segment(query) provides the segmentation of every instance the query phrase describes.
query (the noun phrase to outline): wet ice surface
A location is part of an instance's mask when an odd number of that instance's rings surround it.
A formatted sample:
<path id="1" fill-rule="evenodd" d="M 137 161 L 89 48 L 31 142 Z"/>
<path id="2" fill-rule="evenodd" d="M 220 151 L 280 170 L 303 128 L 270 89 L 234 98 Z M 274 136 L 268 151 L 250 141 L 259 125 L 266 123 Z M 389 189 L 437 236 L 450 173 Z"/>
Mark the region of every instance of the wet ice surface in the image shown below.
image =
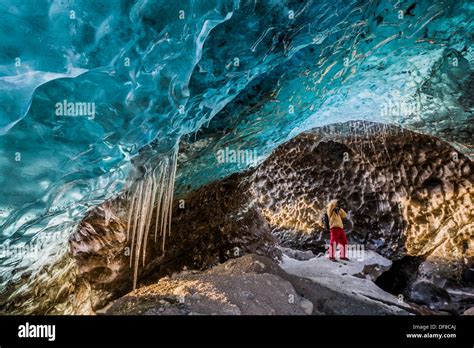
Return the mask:
<path id="1" fill-rule="evenodd" d="M 184 169 L 177 177 L 183 187 L 195 187 L 248 167 L 249 163 L 216 164 L 215 150 L 227 147 L 255 150 L 261 160 L 279 144 L 306 129 L 330 123 L 359 119 L 396 123 L 444 138 L 468 153 L 471 144 L 472 92 L 471 84 L 473 9 L 472 2 L 455 0 L 441 2 L 419 1 L 412 3 L 385 1 L 378 3 L 339 0 L 304 2 L 290 0 L 266 1 L 136 1 L 64 2 L 3 0 L 0 4 L 3 30 L 0 45 L 0 201 L 0 243 L 21 246 L 29 243 L 38 244 L 39 235 L 48 234 L 39 256 L 31 257 L 16 253 L 0 257 L 1 286 L 53 260 L 64 251 L 67 238 L 88 209 L 121 192 L 137 174 L 132 169 L 131 160 L 142 147 L 154 142 L 154 154 L 143 161 L 145 170 L 152 171 L 156 160 L 175 146 L 186 134 L 205 145 L 193 158 L 182 161 Z M 57 104 L 64 102 L 93 103 L 95 114 L 58 114 Z"/>
<path id="2" fill-rule="evenodd" d="M 365 255 L 362 261 L 355 260 L 347 261 L 336 260 L 337 262 L 330 261 L 327 256 L 323 255 L 304 261 L 299 261 L 284 255 L 280 266 L 287 272 L 301 277 L 310 279 L 314 282 L 328 287 L 333 290 L 368 301 L 374 302 L 386 307 L 395 313 L 403 312 L 403 308 L 408 309 L 411 307 L 393 295 L 382 290 L 370 279 L 365 279 L 355 276 L 363 271 L 364 266 L 373 265 L 379 265 L 382 267 L 390 267 L 391 261 L 372 251 L 365 251 Z"/>

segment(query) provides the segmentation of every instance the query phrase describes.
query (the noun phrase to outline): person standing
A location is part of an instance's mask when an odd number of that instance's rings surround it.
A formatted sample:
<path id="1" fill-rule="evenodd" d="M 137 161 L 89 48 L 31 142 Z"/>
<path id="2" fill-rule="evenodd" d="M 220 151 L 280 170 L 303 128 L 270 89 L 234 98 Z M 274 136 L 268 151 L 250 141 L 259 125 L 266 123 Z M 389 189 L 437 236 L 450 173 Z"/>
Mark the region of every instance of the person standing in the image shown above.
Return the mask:
<path id="1" fill-rule="evenodd" d="M 343 209 L 338 206 L 337 200 L 333 200 L 328 203 L 327 209 L 327 214 L 329 222 L 330 232 L 329 259 L 334 261 L 336 260 L 335 256 L 337 245 L 341 245 L 340 259 L 348 261 L 349 260 L 346 256 L 347 244 L 347 240 L 345 232 L 343 226 L 343 219 L 347 218 L 347 213 Z"/>

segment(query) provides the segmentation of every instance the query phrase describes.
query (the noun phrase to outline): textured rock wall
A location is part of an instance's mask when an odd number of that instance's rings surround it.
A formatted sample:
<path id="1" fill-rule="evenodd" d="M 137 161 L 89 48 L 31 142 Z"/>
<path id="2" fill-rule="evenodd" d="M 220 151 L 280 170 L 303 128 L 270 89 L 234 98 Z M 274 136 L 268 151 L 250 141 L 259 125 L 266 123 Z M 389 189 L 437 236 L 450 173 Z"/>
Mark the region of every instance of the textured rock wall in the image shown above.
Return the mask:
<path id="1" fill-rule="evenodd" d="M 270 231 L 285 245 L 322 252 L 328 236 L 321 230 L 320 219 L 327 202 L 335 197 L 341 199 L 350 215 L 349 238 L 352 243 L 361 243 L 391 259 L 398 259 L 406 255 L 420 256 L 443 266 L 435 270 L 454 280 L 459 280 L 463 271 L 472 261 L 474 247 L 472 239 L 474 224 L 472 208 L 473 165 L 471 161 L 447 144 L 432 137 L 402 130 L 396 127 L 364 122 L 350 122 L 316 129 L 301 135 L 281 146 L 261 165 L 255 169 L 208 185 L 175 201 L 172 232 L 164 254 L 151 239 L 148 244 L 149 263 L 141 269 L 142 278 L 158 277 L 184 267 L 203 269 L 226 259 L 250 252 L 278 257 Z M 120 239 L 122 244 L 116 252 L 126 247 L 122 223 L 110 230 L 91 215 L 84 222 L 80 230 L 71 240 L 72 249 L 80 267 L 80 274 L 95 289 L 106 288 L 109 296 L 119 287 L 130 287 L 130 271 L 127 265 L 128 257 L 121 255 L 115 263 L 109 240 Z M 98 250 L 106 255 L 98 262 L 92 262 Z M 88 231 L 86 226 L 94 226 L 97 232 Z M 104 240 L 100 248 L 90 248 Z M 111 277 L 102 276 L 109 273 L 115 275 Z M 119 236 L 112 236 L 122 230 Z M 97 298 L 104 297 L 98 293 Z"/>
<path id="2" fill-rule="evenodd" d="M 276 247 L 276 241 L 266 220 L 253 204 L 248 182 L 238 175 L 233 175 L 227 179 L 207 185 L 174 202 L 172 232 L 166 239 L 165 249 L 163 253 L 161 235 L 155 240 L 154 233 L 150 232 L 147 246 L 146 261 L 139 269 L 139 277 L 144 284 L 151 282 L 185 268 L 202 270 L 232 258 L 250 253 L 264 255 L 276 259 L 280 259 L 281 253 Z M 60 263 L 41 271 L 34 287 L 20 297 L 10 297 L 28 281 L 27 277 L 7 291 L 0 299 L 0 313 L 19 313 L 54 314 L 63 313 L 90 314 L 106 305 L 110 301 L 131 291 L 133 274 L 130 264 L 131 244 L 127 237 L 128 202 L 121 196 L 91 210 L 69 240 L 69 250 Z"/>
<path id="3" fill-rule="evenodd" d="M 255 169 L 207 185 L 175 200 L 174 204 L 171 236 L 167 239 L 164 253 L 159 239 L 156 243 L 152 232 L 147 245 L 147 259 L 140 271 L 142 285 L 184 268 L 203 269 L 248 252 L 279 258 L 273 231 L 283 245 L 323 252 L 327 236 L 321 229 L 320 218 L 328 201 L 334 197 L 342 200 L 352 222 L 348 229 L 350 243 L 361 243 L 394 261 L 408 255 L 428 259 L 426 265 L 436 264 L 428 273 L 439 273 L 453 281 L 459 281 L 473 263 L 473 163 L 447 144 L 432 137 L 402 130 L 396 127 L 363 122 L 353 122 L 319 128 L 303 134 L 281 146 L 263 163 Z M 120 197 L 91 210 L 70 240 L 70 253 L 65 256 L 66 274 L 54 284 L 48 283 L 48 275 L 58 270 L 45 270 L 38 287 L 40 293 L 36 302 L 23 298 L 12 301 L 8 298 L 0 299 L 0 311 L 11 312 L 58 313 L 64 312 L 85 313 L 100 309 L 109 301 L 128 292 L 132 286 L 132 276 L 129 261 L 130 242 L 126 240 L 127 203 Z"/>
<path id="4" fill-rule="evenodd" d="M 172 233 L 166 239 L 165 247 L 163 252 L 161 237 L 150 233 L 147 245 L 146 260 L 139 272 L 140 278 L 150 282 L 184 268 L 205 269 L 220 262 L 249 253 L 254 253 L 279 258 L 280 253 L 275 247 L 276 243 L 268 224 L 255 207 L 251 207 L 248 185 L 240 181 L 240 176 L 234 175 L 222 181 L 210 184 L 191 193 L 182 199 L 175 201 L 172 224 Z M 132 270 L 129 265 L 130 243 L 126 238 L 127 203 L 118 199 L 93 210 L 84 220 L 70 240 L 71 252 L 77 263 L 77 281 L 81 289 L 87 288 L 91 302 L 91 309 L 96 310 L 104 306 L 108 301 L 129 291 L 132 286 Z"/>
<path id="5" fill-rule="evenodd" d="M 348 231 L 353 241 L 358 241 L 392 259 L 407 255 L 419 255 L 441 260 L 460 262 L 474 256 L 474 224 L 473 199 L 474 168 L 472 162 L 447 144 L 432 137 L 402 130 L 396 127 L 364 122 L 353 122 L 319 128 L 301 135 L 278 148 L 255 172 L 252 189 L 264 216 L 283 240 L 300 240 L 302 235 L 314 235 L 317 241 L 321 233 L 320 218 L 329 199 L 337 198 L 343 201 L 352 223 Z"/>

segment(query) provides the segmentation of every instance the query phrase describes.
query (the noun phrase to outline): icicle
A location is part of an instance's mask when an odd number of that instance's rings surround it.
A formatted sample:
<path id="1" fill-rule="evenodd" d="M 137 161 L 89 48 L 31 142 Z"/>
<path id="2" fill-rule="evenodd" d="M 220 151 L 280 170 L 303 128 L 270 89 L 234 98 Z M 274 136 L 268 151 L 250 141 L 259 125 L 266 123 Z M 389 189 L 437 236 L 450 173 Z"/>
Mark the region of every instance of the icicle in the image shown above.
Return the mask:
<path id="1" fill-rule="evenodd" d="M 169 193 L 170 196 L 169 201 L 169 213 L 168 222 L 169 220 L 168 229 L 168 236 L 172 235 L 171 234 L 171 223 L 173 207 L 172 208 L 174 190 L 176 173 L 177 152 L 173 153 L 172 162 L 173 163 L 175 164 L 171 166 L 172 175 L 171 173 L 170 181 L 171 187 Z"/>
<path id="2" fill-rule="evenodd" d="M 150 232 L 149 231 L 153 214 L 153 209 L 155 201 L 156 194 L 156 190 L 158 186 L 157 182 L 156 181 L 155 175 L 153 173 L 152 187 L 150 188 L 151 192 L 151 201 L 149 205 L 151 208 L 148 214 L 145 231 L 146 230 L 148 234 Z M 142 265 L 145 266 L 146 252 L 147 242 L 148 238 L 144 238 L 143 256 Z"/>
<path id="3" fill-rule="evenodd" d="M 159 188 L 157 204 L 156 212 L 155 233 L 155 244 L 157 240 L 158 225 L 160 220 L 159 219 L 160 215 L 159 213 L 161 210 L 162 199 L 161 198 L 163 194 L 163 188 L 164 184 L 163 184 L 165 176 L 164 173 L 164 167 L 160 167 L 160 171 L 157 180 Z"/>
<path id="4" fill-rule="evenodd" d="M 138 184 L 139 189 L 135 210 L 134 223 L 132 231 L 132 235 L 131 239 L 132 239 L 131 245 L 130 262 L 130 267 L 132 266 L 133 254 L 133 252 L 135 244 L 135 239 L 137 227 L 137 225 L 141 211 L 142 201 L 142 191 L 143 183 L 141 180 Z"/>
<path id="5" fill-rule="evenodd" d="M 153 181 L 153 177 L 149 176 L 142 184 L 145 188 L 143 195 L 143 199 L 141 207 L 139 208 L 140 212 L 139 224 L 136 239 L 137 237 L 134 260 L 134 272 L 133 287 L 136 288 L 138 270 L 140 254 L 141 250 L 144 254 L 146 250 L 143 250 L 143 242 L 147 237 L 149 231 L 145 231 L 148 214 L 152 211 L 153 207 L 150 207 L 149 202 L 151 196 L 151 192 L 150 187 Z"/>
<path id="6" fill-rule="evenodd" d="M 108 226 L 110 222 L 110 220 L 112 216 L 112 214 L 111 201 L 106 201 L 104 204 L 104 211 L 105 225 Z"/>
<path id="7" fill-rule="evenodd" d="M 127 226 L 127 242 L 130 238 L 130 235 L 129 237 L 130 232 L 131 222 L 133 215 L 134 207 L 136 199 L 137 194 L 136 190 L 131 197 L 131 203 L 129 209 L 128 219 Z"/>
<path id="8" fill-rule="evenodd" d="M 130 200 L 127 224 L 127 240 L 131 240 L 130 267 L 133 267 L 133 288 L 136 289 L 138 274 L 140 259 L 143 266 L 145 266 L 147 241 L 152 225 L 153 212 L 155 215 L 154 230 L 156 243 L 159 227 L 162 240 L 161 248 L 164 253 L 165 249 L 166 235 L 170 236 L 171 231 L 172 208 L 178 148 L 176 147 L 170 155 L 162 158 L 157 166 L 153 171 L 146 173 L 143 179 L 135 183 L 131 189 L 132 192 L 128 196 Z"/>

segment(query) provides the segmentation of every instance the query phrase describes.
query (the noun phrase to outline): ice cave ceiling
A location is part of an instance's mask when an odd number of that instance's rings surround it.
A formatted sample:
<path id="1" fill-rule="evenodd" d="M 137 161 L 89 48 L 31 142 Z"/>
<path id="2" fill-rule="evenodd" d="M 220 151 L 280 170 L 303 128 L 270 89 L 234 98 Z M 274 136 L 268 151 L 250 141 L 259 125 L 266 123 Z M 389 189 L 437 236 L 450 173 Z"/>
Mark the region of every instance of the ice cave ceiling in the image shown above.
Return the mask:
<path id="1" fill-rule="evenodd" d="M 144 168 L 152 168 L 155 160 L 180 144 L 177 184 L 178 193 L 244 169 L 246 165 L 238 163 L 218 164 L 215 151 L 226 148 L 252 150 L 263 160 L 279 144 L 310 128 L 350 120 L 365 120 L 394 124 L 444 139 L 472 158 L 473 133 L 474 79 L 471 67 L 474 63 L 474 2 L 466 0 L 419 1 L 315 0 L 197 0 L 175 1 L 153 0 L 85 0 L 29 1 L 1 0 L 0 8 L 0 243 L 24 244 L 47 232 L 61 234 L 51 248 L 59 248 L 87 209 L 120 192 L 137 172 L 132 161 L 141 152 L 140 161 Z M 34 260 L 0 257 L 2 281 L 14 277 L 12 270 L 29 268 Z M 83 113 L 68 108 L 69 103 L 86 105 Z M 50 258 L 50 252 L 44 251 L 41 257 Z"/>

